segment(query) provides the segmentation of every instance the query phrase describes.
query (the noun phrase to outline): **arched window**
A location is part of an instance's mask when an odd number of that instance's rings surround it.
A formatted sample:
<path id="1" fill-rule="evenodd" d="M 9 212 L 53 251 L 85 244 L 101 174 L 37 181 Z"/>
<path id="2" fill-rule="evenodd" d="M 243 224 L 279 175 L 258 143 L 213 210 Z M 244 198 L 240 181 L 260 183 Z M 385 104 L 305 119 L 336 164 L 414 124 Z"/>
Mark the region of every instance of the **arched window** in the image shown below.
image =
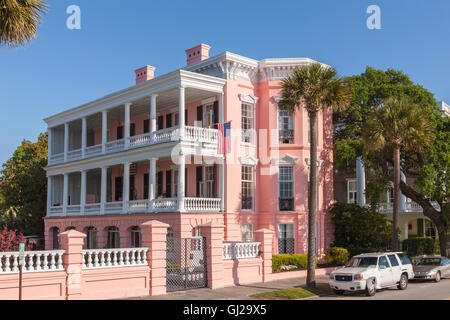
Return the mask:
<path id="1" fill-rule="evenodd" d="M 108 236 L 107 241 L 106 248 L 120 248 L 120 233 L 119 228 L 115 227 L 109 227 L 108 230 Z"/>
<path id="2" fill-rule="evenodd" d="M 87 249 L 97 249 L 98 242 L 97 241 L 97 229 L 94 227 L 89 227 L 87 230 Z"/>
<path id="3" fill-rule="evenodd" d="M 141 232 L 140 228 L 135 226 L 131 228 L 130 236 L 131 238 L 131 248 L 138 248 L 142 247 L 142 243 Z"/>
<path id="4" fill-rule="evenodd" d="M 55 227 L 53 227 L 49 230 L 51 230 L 52 240 L 52 246 L 53 250 L 58 250 L 59 248 L 59 241 L 58 236 L 59 232 L 59 228 Z"/>

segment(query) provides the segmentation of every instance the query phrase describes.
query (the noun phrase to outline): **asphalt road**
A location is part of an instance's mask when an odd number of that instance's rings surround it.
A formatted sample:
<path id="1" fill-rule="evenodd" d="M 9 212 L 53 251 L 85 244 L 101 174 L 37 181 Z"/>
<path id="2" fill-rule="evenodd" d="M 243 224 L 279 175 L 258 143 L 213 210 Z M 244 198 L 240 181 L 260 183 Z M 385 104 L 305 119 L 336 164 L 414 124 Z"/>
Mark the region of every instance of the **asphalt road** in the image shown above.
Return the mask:
<path id="1" fill-rule="evenodd" d="M 377 291 L 376 295 L 372 297 L 368 297 L 363 294 L 347 293 L 341 296 L 330 296 L 315 298 L 318 300 L 388 300 L 450 300 L 450 279 L 442 279 L 438 284 L 433 281 L 426 281 L 410 280 L 407 290 L 399 290 L 395 287 L 390 288 Z"/>

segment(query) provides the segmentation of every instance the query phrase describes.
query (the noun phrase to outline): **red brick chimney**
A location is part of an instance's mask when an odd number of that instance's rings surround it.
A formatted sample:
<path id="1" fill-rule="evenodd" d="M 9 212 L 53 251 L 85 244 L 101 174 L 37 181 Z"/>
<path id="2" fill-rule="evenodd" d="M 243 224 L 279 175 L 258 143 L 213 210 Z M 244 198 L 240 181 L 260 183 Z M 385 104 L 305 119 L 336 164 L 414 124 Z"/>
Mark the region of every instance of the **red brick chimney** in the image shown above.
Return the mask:
<path id="1" fill-rule="evenodd" d="M 135 69 L 136 77 L 136 84 L 138 84 L 154 78 L 154 72 L 156 68 L 152 66 L 146 65 L 148 66 L 145 66 L 136 70 Z"/>
<path id="2" fill-rule="evenodd" d="M 189 65 L 209 58 L 209 51 L 211 47 L 209 45 L 205 44 L 201 44 L 189 49 L 185 50 L 187 57 L 187 65 Z"/>

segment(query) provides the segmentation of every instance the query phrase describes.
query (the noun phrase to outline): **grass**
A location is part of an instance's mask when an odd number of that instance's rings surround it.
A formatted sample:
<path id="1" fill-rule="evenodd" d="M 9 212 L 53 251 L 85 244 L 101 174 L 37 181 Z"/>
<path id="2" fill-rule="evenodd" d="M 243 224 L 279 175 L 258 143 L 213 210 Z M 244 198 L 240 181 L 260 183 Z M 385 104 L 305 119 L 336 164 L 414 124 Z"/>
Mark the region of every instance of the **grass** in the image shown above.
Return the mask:
<path id="1" fill-rule="evenodd" d="M 332 290 L 327 283 L 318 283 L 314 289 L 308 288 L 305 286 L 283 289 L 256 294 L 249 296 L 254 298 L 270 300 L 291 300 L 302 299 L 312 297 L 323 294 L 328 294 L 332 293 Z"/>

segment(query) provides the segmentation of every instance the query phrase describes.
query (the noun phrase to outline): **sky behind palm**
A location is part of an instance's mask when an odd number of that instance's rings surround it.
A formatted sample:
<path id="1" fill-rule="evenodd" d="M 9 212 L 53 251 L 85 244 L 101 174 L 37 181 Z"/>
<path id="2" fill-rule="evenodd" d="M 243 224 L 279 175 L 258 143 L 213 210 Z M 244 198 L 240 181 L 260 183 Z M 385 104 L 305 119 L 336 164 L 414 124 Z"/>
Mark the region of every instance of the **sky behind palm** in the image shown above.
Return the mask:
<path id="1" fill-rule="evenodd" d="M 156 77 L 184 66 L 186 59 L 184 50 L 200 43 L 207 43 L 212 47 L 210 55 L 228 51 L 256 59 L 287 57 L 308 57 L 332 65 L 342 76 L 360 74 L 369 66 L 381 69 L 392 68 L 403 70 L 413 80 L 434 93 L 437 100 L 450 101 L 450 0 L 423 1 L 419 0 L 330 0 L 226 1 L 132 0 L 128 1 L 108 0 L 51 0 L 37 37 L 31 44 L 21 48 L 0 48 L 0 104 L 2 124 L 0 128 L 0 163 L 6 161 L 23 139 L 35 140 L 47 128 L 43 118 L 83 104 L 134 84 L 134 69 L 148 64 L 157 67 Z M 366 27 L 367 7 L 373 4 L 381 7 L 382 30 L 370 30 Z M 66 8 L 73 3 L 81 8 L 81 30 L 68 30 Z"/>

